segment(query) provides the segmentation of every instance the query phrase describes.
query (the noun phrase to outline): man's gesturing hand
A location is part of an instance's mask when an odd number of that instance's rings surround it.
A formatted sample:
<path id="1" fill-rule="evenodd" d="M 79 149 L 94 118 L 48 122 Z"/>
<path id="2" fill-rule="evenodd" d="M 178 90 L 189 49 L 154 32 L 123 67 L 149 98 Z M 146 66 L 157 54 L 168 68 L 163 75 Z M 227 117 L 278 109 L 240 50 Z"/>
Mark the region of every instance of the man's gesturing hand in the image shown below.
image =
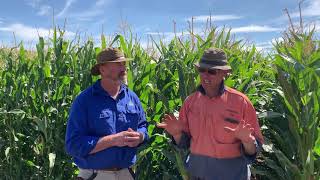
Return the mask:
<path id="1" fill-rule="evenodd" d="M 255 141 L 255 138 L 252 134 L 254 130 L 251 126 L 250 124 L 245 124 L 245 123 L 242 119 L 239 124 L 235 129 L 228 127 L 224 127 L 225 130 L 231 133 L 234 133 L 234 136 L 240 140 L 244 143 L 251 143 Z"/>
<path id="2" fill-rule="evenodd" d="M 181 132 L 182 130 L 180 125 L 178 121 L 174 115 L 172 114 L 165 114 L 163 120 L 162 118 L 162 122 L 157 124 L 157 127 L 165 129 L 170 135 L 175 136 L 181 134 Z"/>

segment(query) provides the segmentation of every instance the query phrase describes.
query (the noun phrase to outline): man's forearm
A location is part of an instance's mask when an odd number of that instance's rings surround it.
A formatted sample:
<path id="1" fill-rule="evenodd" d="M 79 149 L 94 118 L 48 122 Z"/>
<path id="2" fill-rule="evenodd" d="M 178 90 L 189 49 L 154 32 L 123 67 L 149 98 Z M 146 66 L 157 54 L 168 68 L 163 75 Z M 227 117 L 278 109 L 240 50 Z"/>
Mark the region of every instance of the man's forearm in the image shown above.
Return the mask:
<path id="1" fill-rule="evenodd" d="M 249 141 L 244 141 L 246 142 L 242 141 L 242 142 L 244 149 L 245 153 L 248 155 L 253 155 L 255 154 L 257 149 L 255 148 L 257 148 L 256 145 L 256 141 L 257 140 L 253 139 Z"/>
<path id="2" fill-rule="evenodd" d="M 95 147 L 89 154 L 92 154 L 103 150 L 114 146 L 114 135 L 106 135 L 108 136 L 101 137 L 98 141 Z"/>
<path id="3" fill-rule="evenodd" d="M 177 145 L 178 144 L 179 144 L 181 139 L 182 133 L 181 131 L 180 133 L 179 133 L 172 135 Z"/>

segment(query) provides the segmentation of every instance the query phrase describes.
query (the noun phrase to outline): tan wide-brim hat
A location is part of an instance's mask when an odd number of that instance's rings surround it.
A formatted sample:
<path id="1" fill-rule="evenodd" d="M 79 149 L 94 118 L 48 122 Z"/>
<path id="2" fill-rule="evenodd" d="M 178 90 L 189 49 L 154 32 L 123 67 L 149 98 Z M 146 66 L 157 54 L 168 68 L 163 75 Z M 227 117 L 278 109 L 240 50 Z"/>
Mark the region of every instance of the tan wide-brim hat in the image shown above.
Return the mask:
<path id="1" fill-rule="evenodd" d="M 97 62 L 91 69 L 91 74 L 94 75 L 100 75 L 99 66 L 99 65 L 104 64 L 110 62 L 120 62 L 134 60 L 131 58 L 126 58 L 121 50 L 117 48 L 109 47 L 103 50 L 98 54 L 96 58 Z"/>
<path id="2" fill-rule="evenodd" d="M 205 51 L 199 62 L 194 64 L 196 67 L 200 67 L 210 69 L 230 70 L 231 70 L 231 67 L 228 65 L 226 53 L 221 49 L 217 48 L 210 48 L 206 50 Z"/>

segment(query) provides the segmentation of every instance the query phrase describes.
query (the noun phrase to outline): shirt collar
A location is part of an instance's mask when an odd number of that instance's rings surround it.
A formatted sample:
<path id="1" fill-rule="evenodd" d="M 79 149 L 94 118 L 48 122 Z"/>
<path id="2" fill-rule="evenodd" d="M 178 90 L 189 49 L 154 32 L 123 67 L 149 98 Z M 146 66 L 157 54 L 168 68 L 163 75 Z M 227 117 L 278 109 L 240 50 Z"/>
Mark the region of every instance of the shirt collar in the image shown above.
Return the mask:
<path id="1" fill-rule="evenodd" d="M 105 94 L 109 96 L 110 96 L 107 91 L 105 91 L 101 85 L 101 79 L 98 79 L 93 85 L 93 93 L 94 95 L 101 94 Z M 126 92 L 124 91 L 128 88 L 127 87 L 126 85 L 122 83 L 120 87 L 120 90 L 119 95 L 124 92 Z"/>

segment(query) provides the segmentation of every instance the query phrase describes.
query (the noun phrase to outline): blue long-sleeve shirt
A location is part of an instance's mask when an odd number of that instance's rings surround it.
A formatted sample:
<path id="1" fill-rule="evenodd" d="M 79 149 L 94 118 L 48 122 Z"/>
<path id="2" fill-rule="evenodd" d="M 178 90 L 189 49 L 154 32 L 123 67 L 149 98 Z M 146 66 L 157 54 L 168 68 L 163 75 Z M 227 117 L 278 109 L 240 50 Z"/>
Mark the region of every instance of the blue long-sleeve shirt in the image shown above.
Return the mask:
<path id="1" fill-rule="evenodd" d="M 144 141 L 148 140 L 147 125 L 144 111 L 136 94 L 132 91 L 128 89 L 125 85 L 121 85 L 120 91 L 117 99 L 113 99 L 102 87 L 99 79 L 98 81 L 77 96 L 72 105 L 68 122 L 65 141 L 66 149 L 67 153 L 73 156 L 74 160 L 78 167 L 86 169 L 124 168 L 126 168 L 134 164 L 136 160 L 136 148 L 126 146 L 124 147 L 111 147 L 93 154 L 89 154 L 94 148 L 99 138 L 104 136 L 118 133 L 122 131 L 126 131 L 129 128 L 144 134 Z"/>

